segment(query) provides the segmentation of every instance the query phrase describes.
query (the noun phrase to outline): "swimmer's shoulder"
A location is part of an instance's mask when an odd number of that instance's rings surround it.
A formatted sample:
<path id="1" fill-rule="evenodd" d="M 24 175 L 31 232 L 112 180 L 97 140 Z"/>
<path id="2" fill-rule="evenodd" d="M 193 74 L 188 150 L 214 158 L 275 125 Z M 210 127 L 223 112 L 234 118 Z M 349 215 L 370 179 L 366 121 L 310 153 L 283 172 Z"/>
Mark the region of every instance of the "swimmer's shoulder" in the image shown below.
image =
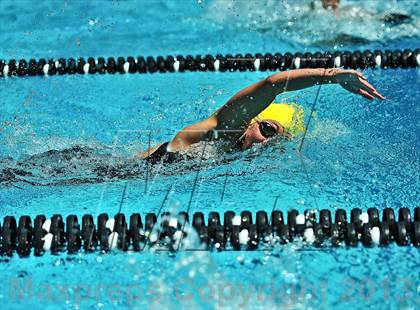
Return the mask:
<path id="1" fill-rule="evenodd" d="M 164 145 L 166 143 L 167 145 L 167 142 L 159 144 L 156 146 L 152 147 L 145 151 L 141 152 L 138 153 L 136 157 L 140 159 L 145 159 L 151 155 Z"/>

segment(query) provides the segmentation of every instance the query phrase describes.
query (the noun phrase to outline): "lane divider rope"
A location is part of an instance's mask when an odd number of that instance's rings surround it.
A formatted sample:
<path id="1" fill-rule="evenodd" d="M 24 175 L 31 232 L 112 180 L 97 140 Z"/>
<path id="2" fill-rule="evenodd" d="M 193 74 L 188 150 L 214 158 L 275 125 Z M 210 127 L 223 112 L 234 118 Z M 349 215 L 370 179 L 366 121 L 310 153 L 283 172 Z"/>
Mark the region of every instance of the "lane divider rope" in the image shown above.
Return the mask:
<path id="1" fill-rule="evenodd" d="M 5 216 L 0 227 L 0 256 L 11 257 L 15 252 L 21 257 L 27 257 L 31 255 L 40 256 L 47 252 L 54 254 L 65 252 L 69 254 L 100 251 L 106 252 L 116 249 L 138 252 L 148 247 L 159 246 L 171 251 L 197 249 L 188 247 L 187 241 L 190 234 L 197 233 L 201 244 L 199 249 L 220 251 L 225 250 L 256 250 L 301 240 L 307 245 L 317 247 L 337 247 L 341 245 L 356 247 L 360 242 L 364 247 L 387 246 L 394 242 L 399 246 L 420 246 L 420 207 L 416 207 L 412 214 L 408 208 L 395 209 L 389 208 L 384 209 L 381 218 L 377 208 L 369 208 L 364 212 L 358 208 L 352 209 L 349 217 L 345 209 L 337 209 L 333 215 L 329 209 L 315 210 L 306 210 L 301 214 L 295 209 L 287 211 L 285 219 L 282 211 L 276 210 L 269 215 L 264 211 L 255 212 L 255 222 L 251 211 L 242 211 L 239 215 L 232 211 L 226 211 L 223 215 L 216 212 L 210 212 L 207 217 L 207 225 L 203 212 L 195 212 L 190 220 L 189 213 L 183 212 L 174 215 L 164 211 L 159 217 L 154 213 L 145 214 L 144 221 L 139 213 L 130 214 L 128 221 L 124 214 L 118 212 L 113 218 L 104 213 L 100 214 L 95 222 L 93 216 L 89 214 L 83 215 L 80 224 L 76 215 L 68 215 L 65 220 L 58 213 L 49 218 L 43 215 L 36 216 L 33 221 L 29 216 L 22 216 L 18 219 L 12 216 Z"/>
<path id="2" fill-rule="evenodd" d="M 56 59 L 0 60 L 0 77 L 53 75 L 76 74 L 109 74 L 160 73 L 205 71 L 216 72 L 255 71 L 281 71 L 302 68 L 328 68 L 339 67 L 355 69 L 381 68 L 385 69 L 392 68 L 414 68 L 420 66 L 420 49 L 413 50 L 409 49 L 400 50 L 355 51 L 354 52 L 344 51 L 305 53 L 274 53 L 258 54 L 214 55 L 179 56 L 137 57 L 109 57 L 105 59 L 104 57 L 72 58 L 66 59 L 62 58 Z"/>

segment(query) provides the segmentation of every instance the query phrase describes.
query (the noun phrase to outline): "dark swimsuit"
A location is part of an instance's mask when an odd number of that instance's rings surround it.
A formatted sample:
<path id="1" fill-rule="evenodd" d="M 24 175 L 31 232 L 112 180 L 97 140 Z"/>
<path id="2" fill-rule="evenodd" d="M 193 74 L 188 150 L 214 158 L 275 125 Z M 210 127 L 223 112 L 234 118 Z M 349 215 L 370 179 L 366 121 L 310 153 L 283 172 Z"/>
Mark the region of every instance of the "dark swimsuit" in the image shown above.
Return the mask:
<path id="1" fill-rule="evenodd" d="M 181 153 L 168 151 L 168 146 L 170 142 L 168 141 L 159 146 L 154 152 L 145 158 L 148 162 L 152 164 L 163 163 L 174 163 L 172 162 L 184 160 L 193 157 L 191 157 L 187 155 L 183 155 L 179 154 Z M 210 140 L 214 139 L 211 135 Z M 214 131 L 212 131 L 212 136 L 214 133 Z"/>
<path id="2" fill-rule="evenodd" d="M 153 164 L 162 163 L 171 163 L 179 159 L 178 153 L 174 152 L 171 152 L 167 150 L 169 142 L 166 142 L 161 145 L 151 154 L 147 157 L 145 159 L 149 162 Z"/>

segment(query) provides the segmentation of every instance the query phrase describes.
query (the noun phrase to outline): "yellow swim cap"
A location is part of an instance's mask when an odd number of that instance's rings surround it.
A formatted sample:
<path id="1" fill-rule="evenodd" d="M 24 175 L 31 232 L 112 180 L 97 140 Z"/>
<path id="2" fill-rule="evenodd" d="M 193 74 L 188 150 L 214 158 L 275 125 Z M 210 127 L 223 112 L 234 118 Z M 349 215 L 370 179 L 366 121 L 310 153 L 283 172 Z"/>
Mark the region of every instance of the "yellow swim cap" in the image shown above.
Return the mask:
<path id="1" fill-rule="evenodd" d="M 273 102 L 264 110 L 256 117 L 251 121 L 251 123 L 255 122 L 259 120 L 270 119 L 274 120 L 278 122 L 283 126 L 284 126 L 287 132 L 293 135 L 298 135 L 304 131 L 304 112 L 303 107 L 295 103 L 285 104 L 281 104 Z"/>

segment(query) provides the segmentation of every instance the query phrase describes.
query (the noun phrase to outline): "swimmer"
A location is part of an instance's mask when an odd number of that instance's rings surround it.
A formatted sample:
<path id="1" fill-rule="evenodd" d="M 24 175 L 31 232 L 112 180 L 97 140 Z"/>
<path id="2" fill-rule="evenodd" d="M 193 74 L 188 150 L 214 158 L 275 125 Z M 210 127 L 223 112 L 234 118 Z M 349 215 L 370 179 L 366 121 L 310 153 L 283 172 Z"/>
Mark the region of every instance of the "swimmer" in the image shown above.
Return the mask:
<path id="1" fill-rule="evenodd" d="M 322 5 L 325 10 L 326 8 L 326 10 L 330 8 L 335 11 L 338 9 L 340 0 L 322 0 Z"/>
<path id="2" fill-rule="evenodd" d="M 352 5 L 340 6 L 340 0 L 321 0 L 323 10 L 332 10 L 338 18 L 339 16 L 339 10 L 341 13 L 345 12 L 349 12 L 351 16 L 349 17 L 354 19 L 354 15 L 360 15 L 361 11 L 365 14 L 371 17 L 377 17 L 383 23 L 389 27 L 397 26 L 409 23 L 413 21 L 413 18 L 405 13 L 396 11 L 397 12 L 388 11 L 383 15 L 381 14 L 379 15 L 374 12 L 370 12 L 367 8 L 363 8 L 360 4 L 356 5 Z M 312 1 L 310 4 L 310 7 L 313 11 L 317 9 L 316 1 Z M 360 43 L 354 42 L 349 43 L 363 44 L 370 43 L 368 42 Z M 346 35 L 352 37 L 348 34 L 339 34 L 342 35 Z M 343 42 L 349 42 L 348 40 Z M 359 38 L 358 36 L 354 38 Z M 337 41 L 339 41 L 337 37 Z"/>
<path id="3" fill-rule="evenodd" d="M 336 11 L 337 10 L 339 6 L 340 0 L 321 0 L 323 9 L 327 10 L 329 9 L 333 9 L 331 10 Z M 311 9 L 314 10 L 315 10 L 315 1 L 312 1 L 310 4 Z"/>
<path id="4" fill-rule="evenodd" d="M 279 136 L 287 140 L 291 138 L 290 126 L 286 126 L 280 115 L 270 112 L 270 118 L 255 118 L 259 115 L 264 115 L 264 111 L 270 108 L 276 96 L 286 91 L 294 91 L 321 84 L 338 84 L 348 91 L 363 96 L 369 100 L 378 99 L 383 100 L 384 98 L 367 80 L 361 72 L 335 68 L 327 70 L 321 68 L 317 69 L 299 69 L 276 73 L 260 81 L 245 88 L 237 93 L 224 105 L 207 118 L 185 128 L 177 133 L 171 141 L 159 145 L 137 155 L 153 163 L 161 162 L 166 163 L 175 161 L 177 157 L 177 152 L 186 150 L 192 145 L 201 141 L 224 140 L 230 143 L 232 147 L 241 150 L 245 150 L 256 144 L 264 144 L 272 137 Z"/>

